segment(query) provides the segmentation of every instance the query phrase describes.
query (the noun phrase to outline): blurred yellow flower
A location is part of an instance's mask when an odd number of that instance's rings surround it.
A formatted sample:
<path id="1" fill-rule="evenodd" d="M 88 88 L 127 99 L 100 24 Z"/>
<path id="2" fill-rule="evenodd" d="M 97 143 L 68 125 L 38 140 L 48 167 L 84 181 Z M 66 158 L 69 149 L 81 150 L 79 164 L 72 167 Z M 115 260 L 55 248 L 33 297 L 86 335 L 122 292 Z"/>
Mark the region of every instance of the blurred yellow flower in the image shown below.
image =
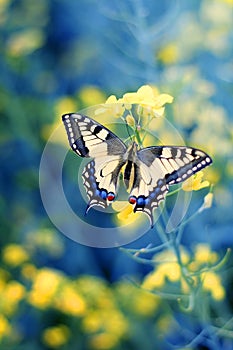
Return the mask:
<path id="1" fill-rule="evenodd" d="M 210 185 L 209 181 L 205 180 L 206 181 L 202 181 L 204 174 L 202 171 L 200 171 L 189 178 L 185 181 L 184 181 L 182 185 L 182 189 L 185 191 L 197 191 L 201 189 L 209 186 Z"/>
<path id="2" fill-rule="evenodd" d="M 91 349 L 104 350 L 109 350 L 115 348 L 119 340 L 117 338 L 114 334 L 106 333 L 100 333 L 91 337 L 90 341 L 89 339 L 89 344 Z"/>
<path id="3" fill-rule="evenodd" d="M 35 278 L 37 271 L 36 267 L 33 264 L 27 263 L 25 264 L 24 264 L 21 270 L 21 273 L 24 278 L 31 280 Z"/>
<path id="4" fill-rule="evenodd" d="M 128 329 L 128 325 L 127 321 L 124 316 L 120 311 L 113 307 L 114 308 L 97 308 L 94 310 L 87 313 L 83 320 L 83 328 L 86 333 L 93 334 L 93 340 L 97 333 L 103 332 L 103 333 L 113 337 L 117 343 L 122 336 L 126 334 Z"/>
<path id="5" fill-rule="evenodd" d="M 100 104 L 105 102 L 106 96 L 104 92 L 99 88 L 95 86 L 85 86 L 78 92 L 78 96 L 84 105 L 86 107 L 95 105 Z"/>
<path id="6" fill-rule="evenodd" d="M 221 279 L 216 273 L 212 271 L 208 271 L 203 274 L 203 282 L 202 284 L 203 290 L 210 292 L 212 296 L 216 301 L 220 301 L 224 299 L 225 297 L 225 290 L 222 285 L 221 283 Z"/>
<path id="7" fill-rule="evenodd" d="M 181 277 L 181 272 L 179 264 L 175 262 L 167 262 L 157 266 L 156 270 L 155 270 L 150 274 L 146 277 L 143 283 L 143 287 L 150 290 L 153 289 L 159 288 L 164 286 L 166 281 L 168 280 L 172 282 L 176 282 L 180 281 Z"/>
<path id="8" fill-rule="evenodd" d="M 8 336 L 9 335 L 11 331 L 11 327 L 10 324 L 6 318 L 1 314 L 0 315 L 0 342 L 1 340 L 4 336 Z"/>
<path id="9" fill-rule="evenodd" d="M 176 43 L 170 43 L 160 49 L 157 55 L 157 59 L 163 63 L 163 64 L 167 64 L 167 65 L 176 63 L 178 61 L 179 57 L 179 52 L 178 47 Z"/>
<path id="10" fill-rule="evenodd" d="M 159 308 L 160 298 L 155 295 L 152 294 L 142 290 L 140 293 L 134 292 L 135 293 L 131 296 L 132 300 L 132 307 L 135 313 L 141 316 L 143 316 L 147 317 L 155 314 L 156 309 Z"/>
<path id="11" fill-rule="evenodd" d="M 52 133 L 53 133 L 55 129 L 57 134 L 56 140 L 52 139 L 49 141 L 65 144 L 67 147 L 67 136 L 64 129 L 61 124 L 61 116 L 66 113 L 69 113 L 76 112 L 79 108 L 77 100 L 76 101 L 73 97 L 65 96 L 57 100 L 54 107 L 55 119 L 54 123 L 45 125 L 43 127 L 41 133 L 44 140 L 48 140 Z"/>
<path id="12" fill-rule="evenodd" d="M 26 293 L 25 288 L 23 285 L 16 281 L 12 281 L 7 284 L 2 297 L 6 301 L 7 299 L 7 303 L 4 303 L 3 307 L 6 314 L 10 315 L 14 312 L 17 307 L 19 302 L 23 299 Z"/>
<path id="13" fill-rule="evenodd" d="M 55 113 L 58 118 L 58 119 L 60 123 L 60 119 L 63 114 L 70 113 L 74 112 L 78 110 L 78 105 L 77 100 L 74 99 L 74 98 L 67 96 L 60 98 L 55 105 Z"/>
<path id="14" fill-rule="evenodd" d="M 91 333 L 99 332 L 98 331 L 100 328 L 101 330 L 102 320 L 100 319 L 99 312 L 95 310 L 96 311 L 90 310 L 87 314 L 85 318 L 83 320 L 83 328 L 86 332 Z"/>
<path id="15" fill-rule="evenodd" d="M 81 295 L 77 292 L 73 286 L 68 284 L 61 287 L 61 288 L 55 299 L 54 304 L 56 308 L 65 313 L 74 316 L 81 316 L 85 313 L 86 309 L 86 305 L 85 301 Z"/>
<path id="16" fill-rule="evenodd" d="M 34 231 L 33 231 L 28 235 L 27 240 L 27 246 L 29 246 L 31 251 L 37 250 L 38 248 L 47 251 L 49 255 L 53 256 L 58 257 L 62 255 L 64 251 L 64 245 L 62 239 L 58 236 L 56 231 L 54 230 L 43 228 L 45 229 L 41 229 Z"/>
<path id="17" fill-rule="evenodd" d="M 27 55 L 31 53 L 41 47 L 44 43 L 44 35 L 42 31 L 37 29 L 28 29 L 30 30 L 26 30 L 12 34 L 7 43 L 7 44 L 6 48 L 9 55 L 15 57 Z"/>
<path id="18" fill-rule="evenodd" d="M 218 259 L 218 255 L 216 252 L 212 251 L 209 245 L 204 243 L 200 243 L 195 246 L 195 251 L 194 260 L 200 264 L 208 264 L 206 263 L 212 264 L 216 263 Z"/>
<path id="19" fill-rule="evenodd" d="M 20 265 L 29 259 L 29 255 L 25 249 L 21 246 L 17 244 L 9 244 L 3 249 L 2 258 L 5 263 L 12 267 L 16 267 Z"/>
<path id="20" fill-rule="evenodd" d="M 233 6 L 233 0 L 219 0 L 222 1 L 232 6 Z"/>
<path id="21" fill-rule="evenodd" d="M 59 285 L 63 282 L 64 278 L 60 273 L 52 270 L 48 268 L 44 268 L 40 270 L 39 270 L 35 277 L 35 279 L 31 290 L 28 296 L 28 301 L 37 308 L 44 309 L 51 305 L 53 301 L 55 295 L 58 289 Z"/>
<path id="22" fill-rule="evenodd" d="M 177 261 L 176 255 L 172 252 L 165 251 L 155 255 L 154 260 L 160 262 L 156 267 L 154 271 L 153 271 L 145 277 L 142 287 L 149 290 L 157 289 L 165 286 L 166 282 L 169 281 L 174 283 L 177 282 L 183 283 L 184 282 L 182 278 L 181 267 Z M 182 247 L 181 252 L 181 259 L 183 264 L 187 264 L 189 260 L 189 255 Z M 187 287 L 183 284 L 185 289 Z"/>
<path id="23" fill-rule="evenodd" d="M 67 343 L 70 337 L 70 331 L 68 327 L 65 325 L 61 324 L 56 326 L 45 329 L 43 333 L 42 337 L 44 344 L 51 348 L 58 348 L 62 346 Z"/>

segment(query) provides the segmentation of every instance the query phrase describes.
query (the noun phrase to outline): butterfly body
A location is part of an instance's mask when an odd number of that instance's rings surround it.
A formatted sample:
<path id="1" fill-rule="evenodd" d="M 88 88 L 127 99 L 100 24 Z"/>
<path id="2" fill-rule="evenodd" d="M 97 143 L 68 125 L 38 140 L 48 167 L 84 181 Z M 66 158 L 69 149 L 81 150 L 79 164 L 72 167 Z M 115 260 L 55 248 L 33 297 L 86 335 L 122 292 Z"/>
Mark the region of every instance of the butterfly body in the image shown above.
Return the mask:
<path id="1" fill-rule="evenodd" d="M 62 117 L 67 132 L 70 145 L 74 152 L 80 156 L 86 158 L 90 157 L 93 158 L 84 168 L 82 175 L 84 186 L 86 190 L 89 201 L 86 212 L 93 206 L 98 206 L 105 208 L 113 202 L 116 197 L 119 184 L 119 175 L 123 169 L 123 178 L 126 188 L 129 192 L 129 203 L 134 206 L 134 212 L 142 211 L 148 215 L 152 227 L 153 225 L 153 208 L 158 207 L 159 204 L 165 197 L 170 185 L 176 184 L 183 181 L 212 162 L 211 158 L 204 152 L 194 148 L 182 146 L 153 146 L 140 149 L 135 141 L 128 147 L 113 133 L 102 125 L 90 118 L 80 114 L 73 113 L 67 114 Z"/>

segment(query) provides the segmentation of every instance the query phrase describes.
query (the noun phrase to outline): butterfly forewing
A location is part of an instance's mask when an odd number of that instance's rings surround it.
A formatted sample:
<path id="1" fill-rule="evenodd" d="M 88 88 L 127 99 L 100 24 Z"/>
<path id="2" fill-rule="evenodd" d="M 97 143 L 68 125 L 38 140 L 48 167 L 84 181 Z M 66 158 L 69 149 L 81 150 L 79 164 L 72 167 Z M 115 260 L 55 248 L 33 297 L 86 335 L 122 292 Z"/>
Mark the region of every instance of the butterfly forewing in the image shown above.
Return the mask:
<path id="1" fill-rule="evenodd" d="M 179 183 L 185 180 L 203 168 L 204 168 L 212 163 L 211 158 L 204 152 L 198 149 L 182 146 L 159 146 L 157 147 L 149 147 L 138 151 L 138 156 L 141 161 L 145 164 L 152 170 L 152 169 L 162 178 L 166 179 L 166 183 L 169 185 Z"/>
<path id="2" fill-rule="evenodd" d="M 63 115 L 62 119 L 65 126 L 67 132 L 70 145 L 74 152 L 76 152 L 79 156 L 84 157 L 94 157 L 110 155 L 117 155 L 125 153 L 126 147 L 124 143 L 113 133 L 102 125 L 88 117 L 80 114 L 72 113 L 74 114 L 69 114 Z"/>

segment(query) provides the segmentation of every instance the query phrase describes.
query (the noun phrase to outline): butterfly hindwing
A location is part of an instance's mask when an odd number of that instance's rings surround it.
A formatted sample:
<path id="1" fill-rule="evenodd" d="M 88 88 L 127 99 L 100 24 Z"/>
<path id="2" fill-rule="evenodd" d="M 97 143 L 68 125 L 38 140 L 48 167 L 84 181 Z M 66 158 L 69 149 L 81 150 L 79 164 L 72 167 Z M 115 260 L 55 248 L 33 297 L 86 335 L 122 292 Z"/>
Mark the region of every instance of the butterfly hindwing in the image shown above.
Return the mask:
<path id="1" fill-rule="evenodd" d="M 97 159 L 93 160 L 86 165 L 83 171 L 82 175 L 89 202 L 87 207 L 86 212 L 93 206 L 100 206 L 105 209 L 115 198 L 117 193 L 119 174 L 120 170 L 124 163 L 119 156 L 108 156 L 103 158 L 102 157 Z"/>

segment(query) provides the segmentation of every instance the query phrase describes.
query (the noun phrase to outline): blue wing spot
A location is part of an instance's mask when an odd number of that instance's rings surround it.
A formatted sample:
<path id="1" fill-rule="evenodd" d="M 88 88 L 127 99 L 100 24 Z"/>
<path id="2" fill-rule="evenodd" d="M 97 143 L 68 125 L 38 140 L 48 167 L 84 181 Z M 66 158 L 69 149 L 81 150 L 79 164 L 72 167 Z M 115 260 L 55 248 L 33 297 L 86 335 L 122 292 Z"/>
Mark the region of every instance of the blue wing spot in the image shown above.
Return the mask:
<path id="1" fill-rule="evenodd" d="M 92 174 L 89 178 L 91 182 L 95 183 L 95 179 L 93 175 Z"/>
<path id="2" fill-rule="evenodd" d="M 145 198 L 143 196 L 139 196 L 137 199 L 137 205 L 140 206 L 144 206 L 145 204 Z"/>
<path id="3" fill-rule="evenodd" d="M 107 196 L 107 191 L 103 189 L 101 190 L 100 191 L 100 195 L 102 199 L 106 200 Z"/>
<path id="4" fill-rule="evenodd" d="M 94 174 L 94 168 L 92 168 L 94 167 L 90 168 L 89 172 L 92 174 Z"/>
<path id="5" fill-rule="evenodd" d="M 157 183 L 158 186 L 162 186 L 164 184 L 164 180 L 160 179 L 159 179 Z"/>
<path id="6" fill-rule="evenodd" d="M 98 188 L 95 192 L 96 197 L 97 196 L 101 196 L 101 192 Z"/>

